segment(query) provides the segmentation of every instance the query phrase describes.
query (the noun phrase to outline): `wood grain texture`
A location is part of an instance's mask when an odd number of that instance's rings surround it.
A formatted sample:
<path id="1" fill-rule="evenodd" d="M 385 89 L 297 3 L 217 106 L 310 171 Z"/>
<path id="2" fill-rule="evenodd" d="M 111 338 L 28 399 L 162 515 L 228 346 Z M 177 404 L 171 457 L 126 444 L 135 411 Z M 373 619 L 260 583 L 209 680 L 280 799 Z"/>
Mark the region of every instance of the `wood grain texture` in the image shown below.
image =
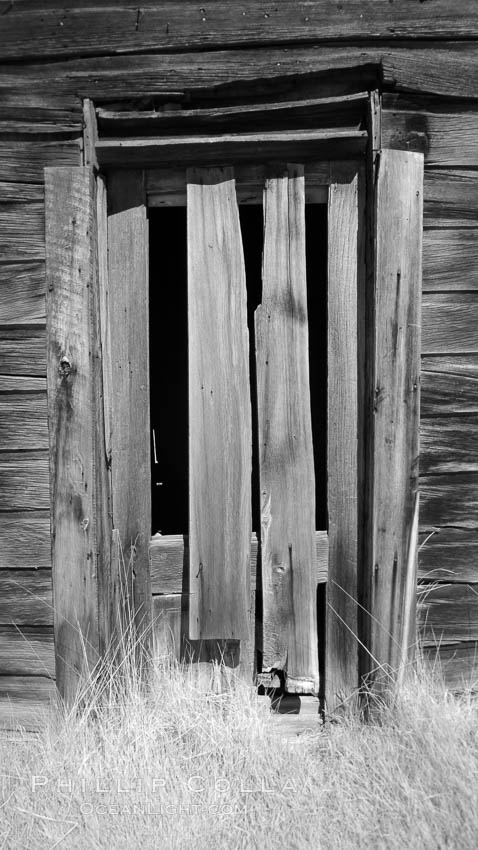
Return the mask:
<path id="1" fill-rule="evenodd" d="M 5 65 L 0 67 L 3 94 L 0 106 L 0 120 L 25 120 L 26 111 L 33 120 L 77 120 L 81 126 L 81 97 L 91 97 L 95 103 L 130 104 L 136 98 L 157 100 L 170 92 L 208 90 L 210 94 L 223 94 L 223 86 L 231 86 L 234 91 L 247 89 L 254 97 L 269 90 L 275 79 L 281 92 L 289 91 L 289 100 L 295 96 L 298 84 L 309 84 L 314 75 L 318 82 L 317 88 L 308 89 L 306 96 L 325 96 L 354 92 L 375 87 L 380 80 L 395 90 L 432 93 L 464 99 L 478 97 L 477 71 L 478 57 L 474 44 L 452 42 L 439 45 L 435 43 L 400 46 L 366 44 L 354 46 L 327 45 L 298 47 L 287 51 L 279 47 L 265 47 L 260 50 L 212 50 L 202 53 L 200 64 L 196 53 L 105 56 L 25 65 L 21 68 Z"/>
<path id="2" fill-rule="evenodd" d="M 0 511 L 12 512 L 23 511 L 36 511 L 50 508 L 49 494 L 49 460 L 47 451 L 30 451 L 26 450 L 21 452 L 6 452 L 0 453 Z"/>
<path id="3" fill-rule="evenodd" d="M 436 292 L 423 295 L 422 312 L 422 354 L 445 354 L 478 353 L 478 335 L 476 331 L 478 319 L 478 294 L 474 292 L 467 293 L 461 292 Z"/>
<path id="4" fill-rule="evenodd" d="M 272 3 L 262 2 L 259 8 L 253 0 L 247 0 L 236 7 L 227 2 L 216 2 L 207 8 L 199 8 L 196 3 L 187 0 L 181 3 L 144 4 L 139 10 L 127 3 L 105 9 L 84 7 L 24 11 L 16 6 L 5 18 L 2 27 L 2 53 L 4 61 L 61 56 L 87 56 L 109 53 L 143 53 L 148 50 L 165 51 L 230 47 L 265 46 L 269 44 L 292 44 L 322 41 L 339 41 L 437 39 L 470 39 L 478 35 L 478 18 L 473 0 L 463 0 L 458 7 L 451 8 L 447 0 L 438 0 L 425 4 L 410 4 L 403 0 L 396 0 L 392 6 L 385 0 L 349 0 L 346 10 L 327 0 Z"/>
<path id="5" fill-rule="evenodd" d="M 147 169 L 146 174 L 146 188 L 149 206 L 180 206 L 186 204 L 186 168 L 181 168 Z M 351 179 L 360 167 L 360 163 L 352 160 L 335 164 L 329 161 L 305 163 L 305 195 L 306 203 L 327 203 L 327 188 L 333 177 L 337 180 L 339 172 L 341 180 Z M 267 174 L 267 167 L 259 164 L 235 166 L 236 197 L 239 204 L 262 204 L 264 187 Z"/>
<path id="6" fill-rule="evenodd" d="M 263 669 L 278 668 L 286 671 L 288 691 L 316 692 L 318 685 L 317 630 L 315 595 L 315 489 L 309 384 L 307 294 L 305 255 L 305 215 L 303 166 L 289 165 L 285 171 L 267 180 L 264 197 L 263 301 L 256 311 L 256 355 L 259 434 L 259 463 L 261 502 L 261 544 L 263 611 Z"/>
<path id="7" fill-rule="evenodd" d="M 423 236 L 423 291 L 470 290 L 478 290 L 478 245 L 477 232 L 473 229 L 466 229 L 460 228 L 447 230 L 439 229 L 425 229 Z"/>
<path id="8" fill-rule="evenodd" d="M 0 180 L 25 182 L 42 184 L 44 180 L 44 167 L 77 166 L 81 164 L 80 157 L 80 147 L 78 141 L 59 142 L 19 141 L 0 140 Z"/>
<path id="9" fill-rule="evenodd" d="M 53 626 L 53 607 L 51 570 L 9 570 L 1 569 L 0 574 L 0 622 L 2 626 L 8 624 L 38 626 Z"/>
<path id="10" fill-rule="evenodd" d="M 42 676 L 54 678 L 55 674 L 55 660 L 53 626 L 43 627 L 23 626 L 20 630 L 14 626 L 8 626 L 0 625 L 0 677 L 7 676 Z"/>
<path id="11" fill-rule="evenodd" d="M 2 240 L 0 248 L 0 261 L 5 262 L 13 260 L 43 260 L 45 255 L 45 236 L 44 205 L 40 202 L 31 202 L 29 203 L 16 203 L 0 204 L 0 226 L 2 234 Z"/>
<path id="12" fill-rule="evenodd" d="M 422 420 L 420 427 L 420 470 L 423 475 L 458 472 L 478 472 L 478 432 L 476 415 L 461 415 L 457 416 L 436 416 Z"/>
<path id="13" fill-rule="evenodd" d="M 427 166 L 437 166 L 478 167 L 477 145 L 478 135 L 478 114 L 470 112 L 448 114 L 430 113 L 423 111 L 390 111 L 384 110 L 382 116 L 382 143 L 384 147 L 419 152 L 424 154 Z"/>
<path id="14" fill-rule="evenodd" d="M 347 700 L 359 685 L 358 657 L 358 608 L 357 604 L 358 582 L 358 473 L 359 438 L 358 381 L 359 355 L 358 328 L 358 249 L 358 176 L 350 183 L 332 184 L 329 190 L 328 213 L 328 344 L 327 495 L 329 544 L 329 564 L 327 590 L 326 631 L 326 707 L 330 713 Z"/>
<path id="15" fill-rule="evenodd" d="M 12 182 L 2 181 L 0 184 L 0 204 L 4 203 L 21 202 L 44 202 L 44 187 L 39 184 L 32 184 L 21 182 Z M 35 133 L 35 125 L 27 124 L 31 131 Z"/>
<path id="16" fill-rule="evenodd" d="M 151 539 L 150 548 L 151 580 L 152 594 L 175 594 L 183 592 L 184 571 L 188 563 L 188 535 L 156 535 Z M 329 545 L 327 531 L 316 531 L 316 580 L 318 584 L 327 582 Z M 252 533 L 250 548 L 250 571 L 251 593 L 256 590 L 256 574 L 258 550 L 258 541 L 256 535 Z"/>
<path id="17" fill-rule="evenodd" d="M 0 375 L 43 377 L 46 375 L 46 331 L 44 325 L 0 327 Z"/>
<path id="18" fill-rule="evenodd" d="M 51 567 L 50 519 L 49 510 L 39 511 L 32 510 L 28 511 L 12 511 L 2 514 L 0 520 L 0 569 L 8 569 L 31 568 L 35 569 Z"/>
<path id="19" fill-rule="evenodd" d="M 424 198 L 424 227 L 478 227 L 478 172 L 457 170 L 441 169 L 433 170 L 427 169 L 425 173 Z"/>
<path id="20" fill-rule="evenodd" d="M 52 555 L 57 683 L 61 694 L 68 703 L 72 701 L 83 675 L 97 663 L 100 647 L 100 625 L 98 619 L 98 574 L 103 568 L 97 521 L 97 473 L 101 457 L 96 444 L 96 425 L 95 382 L 97 378 L 97 349 L 99 342 L 92 331 L 98 276 L 96 206 L 96 187 L 92 170 L 87 168 L 55 169 L 45 171 L 47 279 L 48 408 L 50 428 L 50 457 L 52 532 L 53 538 Z"/>
<path id="21" fill-rule="evenodd" d="M 47 717 L 51 715 L 52 707 L 57 705 L 57 692 L 54 681 L 50 677 L 38 675 L 34 676 L 6 676 L 0 676 L 0 728 L 13 730 L 24 728 L 28 730 L 41 729 L 45 724 Z"/>
<path id="22" fill-rule="evenodd" d="M 423 157 L 419 154 L 383 150 L 380 156 L 376 194 L 375 315 L 375 369 L 373 488 L 373 557 L 371 565 L 370 630 L 370 649 L 373 666 L 381 665 L 375 676 L 379 685 L 386 683 L 389 673 L 398 669 L 402 636 L 404 594 L 412 521 L 418 480 L 421 257 L 423 190 Z"/>
<path id="23" fill-rule="evenodd" d="M 158 596 L 153 596 L 152 616 L 153 620 L 153 642 L 152 649 L 154 657 L 159 660 L 171 658 L 181 661 L 182 637 L 182 617 L 185 601 L 181 594 L 175 593 L 171 594 L 162 594 Z"/>
<path id="24" fill-rule="evenodd" d="M 126 139 L 100 139 L 95 147 L 100 167 L 121 166 L 153 166 L 171 162 L 192 165 L 198 162 L 211 165 L 270 159 L 285 160 L 293 154 L 302 158 L 329 159 L 335 156 L 339 159 L 359 156 L 366 146 L 366 132 L 349 128 L 340 128 L 328 130 L 271 131 L 259 133 L 186 136 Z"/>
<path id="25" fill-rule="evenodd" d="M 192 640 L 207 639 L 240 639 L 249 636 L 248 611 L 250 593 L 251 477 L 252 434 L 249 377 L 249 351 L 245 271 L 239 217 L 232 169 L 193 169 L 188 174 L 187 201 L 188 255 L 189 411 L 189 590 L 191 594 L 189 617 L 189 636 Z"/>
<path id="26" fill-rule="evenodd" d="M 123 173 L 113 172 L 108 175 L 108 333 L 111 362 L 111 373 L 107 381 L 104 375 L 105 389 L 109 380 L 110 410 L 107 414 L 107 431 L 111 428 L 111 453 L 113 504 L 113 526 L 119 532 L 126 571 L 123 590 L 127 598 L 133 593 L 137 625 L 146 630 L 151 622 L 151 597 L 148 554 L 151 531 L 149 378 L 149 285 L 148 224 L 142 171 L 129 170 Z"/>
<path id="27" fill-rule="evenodd" d="M 34 394 L 14 393 L 0 394 L 0 451 L 48 449 L 48 430 L 46 393 Z"/>
<path id="28" fill-rule="evenodd" d="M 438 527 L 457 527 L 473 529 L 478 527 L 478 475 L 474 473 L 448 473 L 436 475 L 420 477 L 421 508 L 420 521 L 422 531 Z"/>
<path id="29" fill-rule="evenodd" d="M 41 324 L 45 322 L 45 266 L 44 262 L 27 261 L 23 262 L 0 263 L 0 324 L 4 325 L 13 324 Z M 23 242 L 25 238 L 23 234 L 19 242 Z"/>
<path id="30" fill-rule="evenodd" d="M 418 594 L 418 620 L 421 643 L 426 646 L 478 639 L 478 585 L 466 584 L 441 584 L 437 586 L 419 585 Z"/>
<path id="31" fill-rule="evenodd" d="M 366 101 L 366 93 L 358 93 L 344 97 L 304 99 L 288 102 L 243 104 L 239 106 L 230 106 L 195 109 L 181 108 L 134 112 L 98 110 L 98 124 L 101 134 L 114 136 L 174 133 L 191 131 L 202 132 L 219 131 L 229 133 L 242 129 L 292 129 L 296 126 L 302 129 L 309 128 L 349 126 L 359 129 Z"/>
<path id="32" fill-rule="evenodd" d="M 458 582 L 478 583 L 478 529 L 448 528 L 444 527 L 422 533 L 419 551 L 419 571 L 418 576 L 420 580 L 431 582 L 437 581 L 453 583 Z"/>
<path id="33" fill-rule="evenodd" d="M 421 386 L 421 418 L 439 415 L 478 414 L 478 355 L 475 355 L 475 363 L 467 370 L 463 369 L 463 363 L 459 356 L 437 357 L 422 357 Z"/>

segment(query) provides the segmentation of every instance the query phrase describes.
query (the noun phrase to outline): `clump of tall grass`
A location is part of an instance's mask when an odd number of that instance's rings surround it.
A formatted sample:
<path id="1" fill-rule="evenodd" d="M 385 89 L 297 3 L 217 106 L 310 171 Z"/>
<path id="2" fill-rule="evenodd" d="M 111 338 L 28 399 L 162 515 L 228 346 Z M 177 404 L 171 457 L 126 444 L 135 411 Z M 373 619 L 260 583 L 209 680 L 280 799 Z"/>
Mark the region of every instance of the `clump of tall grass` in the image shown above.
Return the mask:
<path id="1" fill-rule="evenodd" d="M 459 697 L 447 692 L 440 680 L 422 669 L 410 673 L 396 699 L 366 724 L 351 713 L 337 724 L 317 725 L 317 730 L 286 741 L 251 687 L 237 679 L 223 694 L 207 694 L 199 687 L 194 665 L 184 666 L 156 657 L 146 681 L 138 674 L 133 651 L 111 659 L 109 669 L 95 672 L 85 684 L 73 710 L 57 710 L 36 736 L 18 733 L 0 738 L 2 793 L 0 816 L 0 848 L 113 848 L 195 848 L 278 848 L 404 848 L 475 848 L 478 825 L 478 708 L 470 692 Z"/>

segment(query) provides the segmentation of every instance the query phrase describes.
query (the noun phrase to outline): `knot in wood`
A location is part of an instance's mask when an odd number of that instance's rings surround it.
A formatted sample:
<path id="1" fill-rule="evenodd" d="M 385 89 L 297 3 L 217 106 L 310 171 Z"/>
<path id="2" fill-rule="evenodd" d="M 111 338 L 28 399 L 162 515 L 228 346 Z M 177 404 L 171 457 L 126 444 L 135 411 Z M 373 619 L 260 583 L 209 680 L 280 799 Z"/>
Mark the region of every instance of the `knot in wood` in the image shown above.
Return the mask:
<path id="1" fill-rule="evenodd" d="M 60 361 L 60 373 L 63 375 L 69 375 L 71 371 L 71 363 L 67 357 L 63 356 Z"/>

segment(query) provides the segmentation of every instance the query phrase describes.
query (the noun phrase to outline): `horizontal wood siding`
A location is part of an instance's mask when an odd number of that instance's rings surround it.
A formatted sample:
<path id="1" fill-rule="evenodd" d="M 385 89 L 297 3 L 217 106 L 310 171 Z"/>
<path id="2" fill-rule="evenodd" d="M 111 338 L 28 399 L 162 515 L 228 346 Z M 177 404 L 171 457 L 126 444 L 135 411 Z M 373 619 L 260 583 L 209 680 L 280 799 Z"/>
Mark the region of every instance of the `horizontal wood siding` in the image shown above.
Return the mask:
<path id="1" fill-rule="evenodd" d="M 263 46 L 269 44 L 293 44 L 323 41 L 442 39 L 476 38 L 478 34 L 478 17 L 473 0 L 464 0 L 453 8 L 447 0 L 436 0 L 431 4 L 410 4 L 403 0 L 395 0 L 392 6 L 387 0 L 350 0 L 345 8 L 325 0 L 312 2 L 284 0 L 280 3 L 262 2 L 259 8 L 255 0 L 246 0 L 237 6 L 218 1 L 203 9 L 190 0 L 176 3 L 143 3 L 140 9 L 124 2 L 114 6 L 105 3 L 101 9 L 80 6 L 69 8 L 36 8 L 24 9 L 23 4 L 13 6 L 2 26 L 2 56 L 13 60 L 73 55 L 80 56 L 114 53 L 140 53 L 148 50 L 179 51 L 211 47 Z"/>

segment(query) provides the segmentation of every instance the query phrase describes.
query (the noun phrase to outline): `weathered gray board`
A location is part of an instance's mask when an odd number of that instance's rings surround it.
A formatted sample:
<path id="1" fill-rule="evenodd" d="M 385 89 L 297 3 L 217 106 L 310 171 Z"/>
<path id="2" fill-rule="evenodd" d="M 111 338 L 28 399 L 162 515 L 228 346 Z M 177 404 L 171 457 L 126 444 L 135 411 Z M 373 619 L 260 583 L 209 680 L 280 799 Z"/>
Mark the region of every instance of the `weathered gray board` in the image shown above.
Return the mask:
<path id="1" fill-rule="evenodd" d="M 264 195 L 264 227 L 262 304 L 256 310 L 256 355 L 259 434 L 259 458 L 263 616 L 263 669 L 283 669 L 286 674 L 287 689 L 292 692 L 304 693 L 318 691 L 317 628 L 315 594 L 315 488 L 309 382 L 305 231 L 304 166 L 290 165 L 282 173 L 267 180 Z"/>

